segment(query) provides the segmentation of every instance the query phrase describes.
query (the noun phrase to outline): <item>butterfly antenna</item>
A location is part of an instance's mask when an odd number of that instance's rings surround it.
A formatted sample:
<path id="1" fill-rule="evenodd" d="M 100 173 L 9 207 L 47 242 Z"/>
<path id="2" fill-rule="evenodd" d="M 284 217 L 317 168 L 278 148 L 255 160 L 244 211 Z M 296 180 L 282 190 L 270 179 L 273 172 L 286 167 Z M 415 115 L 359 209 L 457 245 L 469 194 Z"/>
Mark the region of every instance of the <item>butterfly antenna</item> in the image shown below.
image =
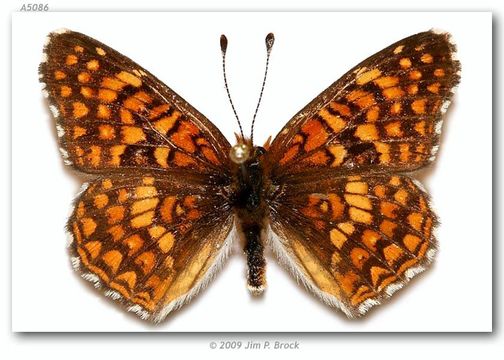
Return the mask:
<path id="1" fill-rule="evenodd" d="M 255 111 L 252 121 L 251 128 L 251 142 L 253 145 L 253 138 L 254 126 L 258 111 L 260 105 L 264 90 L 268 71 L 270 55 L 274 42 L 275 38 L 273 33 L 269 33 L 266 37 L 265 40 L 267 52 L 266 64 L 265 69 L 264 76 L 262 84 L 258 102 Z"/>
<path id="2" fill-rule="evenodd" d="M 235 116 L 237 120 L 242 140 L 243 139 L 244 139 L 243 129 L 234 105 L 231 97 L 228 85 L 226 71 L 226 62 L 225 60 L 228 41 L 225 35 L 221 35 L 220 40 L 220 44 L 222 55 L 222 59 L 223 75 L 224 79 L 225 87 L 228 97 L 230 103 Z"/>

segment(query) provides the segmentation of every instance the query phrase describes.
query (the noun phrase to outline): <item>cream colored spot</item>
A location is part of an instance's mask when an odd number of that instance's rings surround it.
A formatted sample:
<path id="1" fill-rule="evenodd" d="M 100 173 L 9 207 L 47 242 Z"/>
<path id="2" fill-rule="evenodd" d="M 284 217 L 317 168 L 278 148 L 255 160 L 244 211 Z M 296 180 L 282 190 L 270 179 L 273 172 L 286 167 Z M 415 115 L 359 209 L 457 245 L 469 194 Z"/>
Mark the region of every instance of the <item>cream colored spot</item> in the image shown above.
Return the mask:
<path id="1" fill-rule="evenodd" d="M 173 115 L 163 117 L 154 123 L 154 128 L 163 134 L 166 135 L 169 130 L 173 127 L 180 115 L 180 112 L 176 111 L 175 111 L 171 114 Z"/>
<path id="2" fill-rule="evenodd" d="M 361 195 L 347 194 L 344 195 L 345 199 L 347 203 L 353 206 L 364 209 L 369 210 L 373 209 L 372 208 L 372 204 L 369 198 Z"/>
<path id="3" fill-rule="evenodd" d="M 372 214 L 368 212 L 354 207 L 350 207 L 349 212 L 350 217 L 353 221 L 360 222 L 368 224 L 371 224 L 372 220 Z"/>
<path id="4" fill-rule="evenodd" d="M 164 226 L 159 226 L 155 225 L 151 227 L 150 227 L 148 231 L 149 231 L 149 234 L 152 238 L 157 239 L 166 232 L 166 228 L 162 227 Z"/>
<path id="5" fill-rule="evenodd" d="M 400 45 L 398 46 L 394 49 L 393 53 L 397 55 L 397 54 L 401 53 L 404 48 L 404 45 Z"/>
<path id="6" fill-rule="evenodd" d="M 380 162 L 385 164 L 390 162 L 390 155 L 389 153 L 390 149 L 390 145 L 385 143 L 379 142 L 375 142 L 375 147 L 377 152 L 380 153 L 380 157 L 379 158 Z"/>
<path id="7" fill-rule="evenodd" d="M 153 185 L 155 181 L 155 178 L 150 176 L 147 176 L 142 179 L 142 183 L 145 185 Z"/>
<path id="8" fill-rule="evenodd" d="M 149 198 L 141 200 L 136 201 L 132 204 L 130 212 L 133 215 L 139 214 L 155 208 L 159 202 L 159 198 L 155 197 L 156 198 Z"/>
<path id="9" fill-rule="evenodd" d="M 328 149 L 334 157 L 334 160 L 331 165 L 333 167 L 340 166 L 343 162 L 347 152 L 344 146 L 342 145 L 334 145 L 329 147 Z"/>
<path id="10" fill-rule="evenodd" d="M 378 69 L 374 69 L 365 72 L 359 75 L 357 75 L 356 80 L 357 85 L 363 85 L 381 76 L 381 71 Z"/>
<path id="11" fill-rule="evenodd" d="M 355 230 L 355 229 L 354 225 L 350 222 L 343 222 L 345 223 L 340 223 L 337 225 L 340 230 L 349 235 L 351 235 Z"/>
<path id="12" fill-rule="evenodd" d="M 166 168 L 168 167 L 167 160 L 168 156 L 170 152 L 170 149 L 166 147 L 157 147 L 154 152 L 154 156 L 156 160 L 156 161 L 161 167 Z"/>
<path id="13" fill-rule="evenodd" d="M 96 47 L 96 51 L 98 55 L 102 56 L 106 55 L 106 53 L 102 48 L 98 47 Z"/>
<path id="14" fill-rule="evenodd" d="M 338 230 L 336 229 L 332 229 L 330 232 L 330 239 L 334 246 L 341 250 L 344 244 L 347 240 L 347 236 Z"/>
<path id="15" fill-rule="evenodd" d="M 363 194 L 367 194 L 368 190 L 368 184 L 364 182 L 350 182 L 346 184 L 345 191 L 349 193 Z"/>
<path id="16" fill-rule="evenodd" d="M 434 76 L 438 77 L 442 77 L 445 76 L 445 71 L 443 69 L 439 68 L 434 71 Z"/>
<path id="17" fill-rule="evenodd" d="M 345 127 L 346 123 L 340 116 L 331 114 L 327 109 L 324 108 L 319 111 L 319 114 L 331 128 L 336 133 L 340 131 Z"/>
<path id="18" fill-rule="evenodd" d="M 133 228 L 137 228 L 144 227 L 151 225 L 153 220 L 154 215 L 154 211 L 149 211 L 132 219 L 131 220 L 131 225 Z"/>
<path id="19" fill-rule="evenodd" d="M 141 79 L 134 75 L 130 73 L 125 71 L 121 71 L 121 72 L 115 75 L 118 79 L 122 81 L 135 87 L 139 87 L 143 84 L 142 83 Z"/>
<path id="20" fill-rule="evenodd" d="M 136 198 L 141 198 L 152 197 L 157 196 L 158 193 L 156 187 L 152 186 L 140 186 L 135 188 L 135 192 Z"/>
<path id="21" fill-rule="evenodd" d="M 166 234 L 161 237 L 158 241 L 158 245 L 161 250 L 163 253 L 167 253 L 170 251 L 174 244 L 175 240 L 173 233 L 169 232 L 166 233 Z"/>

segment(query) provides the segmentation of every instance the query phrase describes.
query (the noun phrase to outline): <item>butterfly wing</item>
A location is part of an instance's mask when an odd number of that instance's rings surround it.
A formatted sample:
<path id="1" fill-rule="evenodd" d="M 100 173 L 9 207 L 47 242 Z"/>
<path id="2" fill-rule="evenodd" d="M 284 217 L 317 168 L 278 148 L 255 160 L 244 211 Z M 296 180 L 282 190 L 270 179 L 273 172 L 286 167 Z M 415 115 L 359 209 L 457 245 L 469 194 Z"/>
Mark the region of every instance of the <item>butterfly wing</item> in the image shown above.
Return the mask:
<path id="1" fill-rule="evenodd" d="M 229 143 L 217 128 L 207 119 L 178 95 L 147 71 L 131 60 L 105 45 L 85 35 L 69 30 L 50 34 L 44 50 L 45 58 L 39 67 L 41 82 L 46 85 L 45 93 L 48 97 L 56 123 L 62 153 L 67 162 L 79 170 L 86 173 L 123 172 L 128 169 L 148 169 L 152 171 L 171 172 L 181 170 L 198 174 L 227 174 Z"/>
<path id="2" fill-rule="evenodd" d="M 426 268 L 435 255 L 436 243 L 432 230 L 436 223 L 436 216 L 430 208 L 427 195 L 408 176 L 388 174 L 413 171 L 433 160 L 438 147 L 443 115 L 451 98 L 453 87 L 458 83 L 460 64 L 454 57 L 455 46 L 449 41 L 449 35 L 429 31 L 403 39 L 365 60 L 334 83 L 294 117 L 275 138 L 266 156 L 266 170 L 271 183 L 268 199 L 271 217 L 271 242 L 279 257 L 308 288 L 329 304 L 340 308 L 350 317 L 357 317 L 389 296 L 416 274 Z"/>
<path id="3" fill-rule="evenodd" d="M 282 262 L 312 291 L 328 304 L 340 308 L 348 317 L 357 317 L 363 314 L 372 306 L 378 304 L 404 285 L 412 277 L 425 269 L 432 260 L 436 250 L 436 241 L 431 230 L 436 224 L 436 216 L 429 207 L 427 195 L 408 176 L 364 175 L 363 176 L 343 177 L 300 185 L 285 184 L 272 204 L 271 219 L 271 244 Z"/>
<path id="4" fill-rule="evenodd" d="M 323 173 L 328 175 L 342 171 L 351 172 L 410 171 L 420 168 L 433 160 L 438 148 L 443 115 L 451 99 L 453 87 L 458 84 L 460 64 L 453 56 L 455 49 L 447 34 L 438 34 L 431 31 L 411 36 L 395 43 L 367 59 L 352 69 L 323 92 L 289 121 L 273 141 L 270 148 L 270 163 L 273 164 L 271 177 L 280 178 L 300 174 L 306 175 Z"/>
<path id="5" fill-rule="evenodd" d="M 212 278 L 227 256 L 232 239 L 230 233 L 233 222 L 232 212 L 220 189 L 208 186 L 190 185 L 176 177 L 155 178 L 150 176 L 137 177 L 105 177 L 92 181 L 76 200 L 73 212 L 68 222 L 68 230 L 73 240 L 70 246 L 73 265 L 83 278 L 92 282 L 108 296 L 117 301 L 129 311 L 133 311 L 143 318 L 159 322 L 171 311 L 189 301 Z"/>
<path id="6" fill-rule="evenodd" d="M 62 153 L 67 163 L 83 173 L 99 175 L 76 200 L 76 206 L 68 222 L 68 229 L 74 240 L 71 245 L 72 262 L 84 278 L 93 282 L 109 296 L 143 318 L 159 322 L 173 309 L 185 303 L 207 283 L 224 259 L 229 248 L 228 238 L 233 220 L 228 194 L 230 182 L 228 156 L 230 145 L 217 128 L 206 118 L 151 74 L 129 59 L 107 46 L 85 35 L 70 31 L 51 33 L 44 51 L 45 58 L 39 69 L 56 123 Z"/>

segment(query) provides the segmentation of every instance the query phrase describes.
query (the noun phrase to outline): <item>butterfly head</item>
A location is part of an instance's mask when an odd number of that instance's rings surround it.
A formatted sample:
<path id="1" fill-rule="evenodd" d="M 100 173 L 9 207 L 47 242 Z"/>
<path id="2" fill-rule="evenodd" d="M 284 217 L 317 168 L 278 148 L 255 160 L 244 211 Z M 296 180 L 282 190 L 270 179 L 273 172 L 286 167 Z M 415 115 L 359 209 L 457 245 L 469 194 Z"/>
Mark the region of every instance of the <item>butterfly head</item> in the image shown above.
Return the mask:
<path id="1" fill-rule="evenodd" d="M 267 147 L 269 144 L 269 139 L 264 147 L 260 146 L 254 146 L 249 138 L 244 138 L 237 134 L 235 134 L 237 141 L 235 145 L 231 147 L 229 154 L 230 158 L 232 162 L 239 165 L 243 164 L 248 161 L 252 161 L 259 158 L 267 151 Z"/>

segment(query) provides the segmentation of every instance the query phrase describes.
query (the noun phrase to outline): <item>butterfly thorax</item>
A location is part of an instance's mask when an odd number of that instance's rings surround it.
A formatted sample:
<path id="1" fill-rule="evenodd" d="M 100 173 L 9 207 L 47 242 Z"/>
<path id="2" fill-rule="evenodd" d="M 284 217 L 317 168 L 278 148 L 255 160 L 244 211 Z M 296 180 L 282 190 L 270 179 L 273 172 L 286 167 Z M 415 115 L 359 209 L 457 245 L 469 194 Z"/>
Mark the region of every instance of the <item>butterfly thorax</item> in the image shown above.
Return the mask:
<path id="1" fill-rule="evenodd" d="M 264 181 L 262 159 L 265 149 L 261 147 L 254 147 L 250 152 L 249 158 L 241 164 L 233 163 L 233 190 L 232 203 L 236 216 L 236 225 L 240 236 L 244 243 L 244 252 L 247 257 L 248 273 L 248 287 L 252 294 L 259 295 L 265 288 L 266 283 L 265 278 L 264 241 L 265 222 L 268 216 L 264 193 Z"/>

